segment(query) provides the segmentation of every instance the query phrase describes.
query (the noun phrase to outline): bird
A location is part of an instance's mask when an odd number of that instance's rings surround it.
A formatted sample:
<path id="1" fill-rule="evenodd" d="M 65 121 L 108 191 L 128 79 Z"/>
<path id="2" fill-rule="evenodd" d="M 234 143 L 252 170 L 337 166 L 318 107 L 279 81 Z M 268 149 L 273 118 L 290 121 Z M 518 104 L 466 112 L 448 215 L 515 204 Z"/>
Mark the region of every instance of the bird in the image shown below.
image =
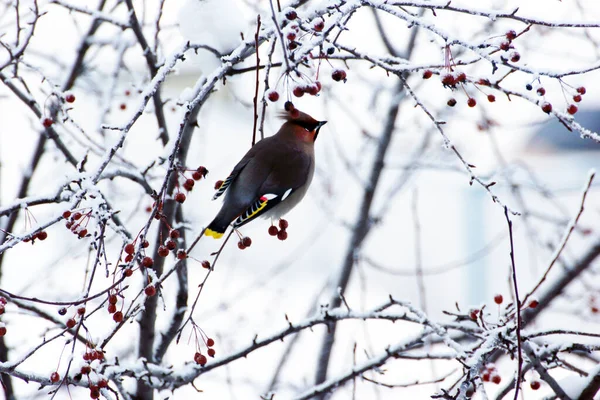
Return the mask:
<path id="1" fill-rule="evenodd" d="M 306 194 L 314 174 L 315 166 L 314 144 L 321 128 L 328 121 L 318 121 L 309 115 L 294 108 L 280 115 L 285 121 L 275 135 L 262 139 L 253 146 L 236 165 L 228 177 L 221 183 L 212 199 L 214 200 L 225 194 L 223 205 L 212 222 L 205 228 L 205 235 L 217 239 L 221 238 L 230 225 L 236 229 L 261 216 L 267 218 L 280 218 L 298 204 Z"/>

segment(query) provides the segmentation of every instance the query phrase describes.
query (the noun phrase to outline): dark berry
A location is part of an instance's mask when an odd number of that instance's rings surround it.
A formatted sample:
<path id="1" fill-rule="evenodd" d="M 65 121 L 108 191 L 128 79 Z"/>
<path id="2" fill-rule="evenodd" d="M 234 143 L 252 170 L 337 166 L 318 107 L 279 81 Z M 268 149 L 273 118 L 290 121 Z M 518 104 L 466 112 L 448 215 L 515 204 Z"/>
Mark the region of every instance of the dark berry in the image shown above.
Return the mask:
<path id="1" fill-rule="evenodd" d="M 313 29 L 317 32 L 321 32 L 324 28 L 324 22 L 321 18 L 317 18 L 313 23 Z"/>
<path id="2" fill-rule="evenodd" d="M 270 226 L 268 230 L 269 235 L 274 236 L 276 236 L 277 235 L 279 231 L 277 227 L 275 226 Z"/>
<path id="3" fill-rule="evenodd" d="M 515 39 L 517 37 L 517 33 L 513 30 L 511 30 L 507 32 L 505 36 L 506 36 L 507 39 L 511 41 Z"/>
<path id="4" fill-rule="evenodd" d="M 62 215 L 64 217 L 62 218 L 68 219 L 71 215 L 71 211 L 67 210 L 68 211 L 64 211 Z"/>
<path id="5" fill-rule="evenodd" d="M 113 294 L 111 295 L 109 295 L 108 300 L 109 304 L 116 304 L 118 303 L 118 299 L 117 295 Z"/>
<path id="6" fill-rule="evenodd" d="M 448 106 L 453 107 L 457 104 L 457 101 L 453 98 L 452 98 L 448 100 L 447 103 Z"/>
<path id="7" fill-rule="evenodd" d="M 337 69 L 332 72 L 332 79 L 337 82 L 346 80 L 347 75 L 345 70 Z"/>
<path id="8" fill-rule="evenodd" d="M 289 225 L 286 219 L 280 219 L 279 222 L 279 227 L 281 230 L 285 230 L 287 229 Z"/>
<path id="9" fill-rule="evenodd" d="M 44 231 L 41 231 L 36 234 L 38 235 L 36 235 L 39 240 L 42 241 L 46 239 L 47 239 L 48 233 Z"/>
<path id="10" fill-rule="evenodd" d="M 77 311 L 77 314 L 80 315 L 84 315 L 86 311 L 86 308 L 84 307 L 79 307 Z"/>
<path id="11" fill-rule="evenodd" d="M 503 300 L 503 296 L 500 294 L 498 294 L 494 296 L 494 302 L 497 304 L 502 304 Z"/>
<path id="12" fill-rule="evenodd" d="M 501 377 L 498 375 L 494 375 L 491 377 L 491 381 L 495 384 L 500 384 L 501 381 Z"/>
<path id="13" fill-rule="evenodd" d="M 72 93 L 68 93 L 65 97 L 65 101 L 69 103 L 73 103 L 75 101 L 75 97 Z"/>
<path id="14" fill-rule="evenodd" d="M 209 348 L 210 347 L 214 346 L 215 343 L 213 339 L 212 338 L 208 338 L 206 342 L 206 344 Z"/>
<path id="15" fill-rule="evenodd" d="M 185 190 L 190 191 L 193 189 L 195 182 L 193 179 L 187 179 L 182 186 L 183 186 Z"/>
<path id="16" fill-rule="evenodd" d="M 71 318 L 72 319 L 68 319 L 66 323 L 67 328 L 71 329 L 71 328 L 75 327 L 76 323 L 76 321 L 75 320 Z"/>
<path id="17" fill-rule="evenodd" d="M 494 95 L 493 94 L 489 94 L 487 97 L 488 101 L 491 102 L 495 102 L 496 99 Z"/>
<path id="18" fill-rule="evenodd" d="M 463 72 L 460 72 L 456 78 L 457 82 L 461 82 L 462 83 L 466 82 L 466 80 L 467 78 L 465 73 Z"/>
<path id="19" fill-rule="evenodd" d="M 187 252 L 185 250 L 179 249 L 176 255 L 177 259 L 182 260 L 186 258 L 187 258 Z"/>
<path id="20" fill-rule="evenodd" d="M 541 386 L 540 382 L 536 380 L 535 380 L 530 383 L 531 390 L 538 390 Z"/>
<path id="21" fill-rule="evenodd" d="M 241 239 L 238 243 L 238 247 L 240 250 L 244 250 L 246 247 L 243 243 Z"/>
<path id="22" fill-rule="evenodd" d="M 60 379 L 60 374 L 59 376 L 58 372 L 53 372 L 50 377 L 50 381 L 53 383 L 57 383 Z"/>
<path id="23" fill-rule="evenodd" d="M 197 352 L 194 357 L 194 361 L 198 364 L 202 366 L 203 366 L 207 363 L 207 359 L 206 356 L 202 355 L 201 353 Z"/>
<path id="24" fill-rule="evenodd" d="M 47 117 L 42 120 L 43 127 L 48 128 L 52 126 L 53 122 L 54 121 L 50 118 Z"/>
<path id="25" fill-rule="evenodd" d="M 211 266 L 209 261 L 205 260 L 204 259 L 201 263 L 202 267 L 206 269 L 210 269 Z"/>
<path id="26" fill-rule="evenodd" d="M 447 74 L 442 77 L 442 83 L 444 86 L 453 87 L 456 85 L 456 81 L 455 77 L 451 74 Z"/>
<path id="27" fill-rule="evenodd" d="M 285 15 L 285 17 L 289 20 L 295 20 L 298 16 L 296 11 L 294 10 L 289 10 Z"/>
<path id="28" fill-rule="evenodd" d="M 125 277 L 129 277 L 132 276 L 133 272 L 134 271 L 130 268 L 128 268 L 124 270 L 124 275 Z"/>
<path id="29" fill-rule="evenodd" d="M 533 87 L 532 86 L 531 84 L 527 84 L 526 86 L 526 90 L 531 91 Z"/>
<path id="30" fill-rule="evenodd" d="M 536 308 L 539 304 L 539 302 L 538 301 L 534 299 L 535 300 L 531 300 L 528 307 L 531 308 Z"/>
<path id="31" fill-rule="evenodd" d="M 509 42 L 502 42 L 500 45 L 500 49 L 504 51 L 508 51 L 510 49 L 510 45 Z"/>
<path id="32" fill-rule="evenodd" d="M 142 243 L 142 248 L 148 248 L 149 246 L 149 242 L 146 240 L 145 239 Z"/>
<path id="33" fill-rule="evenodd" d="M 60 308 L 58 312 L 59 314 L 59 315 L 63 316 L 66 315 L 67 311 L 67 309 L 63 307 L 64 308 Z"/>
<path id="34" fill-rule="evenodd" d="M 217 190 L 223 185 L 224 181 L 222 180 L 217 180 L 215 183 L 214 189 Z"/>
<path id="35" fill-rule="evenodd" d="M 278 232 L 277 236 L 279 240 L 286 240 L 288 236 L 287 231 L 283 230 L 282 230 Z"/>
<path id="36" fill-rule="evenodd" d="M 430 79 L 432 77 L 433 73 L 431 70 L 425 70 L 422 75 L 423 79 Z"/>
<path id="37" fill-rule="evenodd" d="M 252 243 L 252 242 L 251 238 L 247 237 L 243 237 L 245 238 L 242 238 L 242 242 L 245 247 L 250 247 Z"/>
<path id="38" fill-rule="evenodd" d="M 116 312 L 116 305 L 114 304 L 109 304 L 107 308 L 108 313 L 113 314 Z"/>
<path id="39" fill-rule="evenodd" d="M 546 92 L 544 87 L 539 87 L 536 91 L 538 95 L 543 96 L 544 96 Z"/>
<path id="40" fill-rule="evenodd" d="M 169 237 L 172 239 L 176 239 L 180 237 L 180 232 L 176 229 L 171 229 L 169 232 Z"/>
<path id="41" fill-rule="evenodd" d="M 289 112 L 290 111 L 294 110 L 295 108 L 292 102 L 290 101 L 286 101 L 284 104 L 284 110 Z"/>
<path id="42" fill-rule="evenodd" d="M 515 52 L 511 53 L 511 59 L 510 57 L 511 62 L 515 63 L 519 61 L 520 59 L 520 54 L 518 52 Z"/>
<path id="43" fill-rule="evenodd" d="M 214 357 L 216 352 L 215 351 L 213 348 L 209 348 L 207 351 L 207 353 L 210 357 Z"/>
<path id="44" fill-rule="evenodd" d="M 197 181 L 201 179 L 202 177 L 201 173 L 197 171 L 194 171 L 192 174 L 192 178 Z"/>
<path id="45" fill-rule="evenodd" d="M 578 93 L 582 95 L 586 94 L 586 88 L 582 86 L 583 87 L 579 87 L 576 89 Z"/>
<path id="46" fill-rule="evenodd" d="M 578 95 L 573 96 L 573 101 L 576 102 L 581 102 L 582 100 L 582 96 L 578 94 Z"/>
<path id="47" fill-rule="evenodd" d="M 177 245 L 175 241 L 173 240 L 168 240 L 166 243 L 166 248 L 171 251 L 176 249 L 177 247 Z"/>
<path id="48" fill-rule="evenodd" d="M 569 114 L 573 115 L 577 113 L 578 109 L 578 107 L 576 105 L 572 104 L 568 106 L 567 111 Z"/>
<path id="49" fill-rule="evenodd" d="M 471 107 L 475 107 L 477 103 L 475 99 L 473 98 L 469 98 L 467 102 L 468 106 Z"/>

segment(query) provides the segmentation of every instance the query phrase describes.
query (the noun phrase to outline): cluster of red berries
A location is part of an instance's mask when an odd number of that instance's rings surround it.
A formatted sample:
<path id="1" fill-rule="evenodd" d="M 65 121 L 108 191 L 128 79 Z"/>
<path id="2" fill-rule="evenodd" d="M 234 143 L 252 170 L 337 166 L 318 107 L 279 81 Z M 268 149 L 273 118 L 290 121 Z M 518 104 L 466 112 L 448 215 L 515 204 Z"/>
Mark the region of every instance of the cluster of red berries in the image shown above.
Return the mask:
<path id="1" fill-rule="evenodd" d="M 287 231 L 289 225 L 286 219 L 280 219 L 279 222 L 279 229 L 278 227 L 273 225 L 269 227 L 268 231 L 269 235 L 274 236 L 278 236 L 276 237 L 280 240 L 286 240 L 288 236 Z"/>
<path id="2" fill-rule="evenodd" d="M 514 50 L 514 46 L 513 47 L 512 41 L 517 38 L 517 33 L 513 30 L 509 30 L 505 35 L 506 40 L 501 42 L 499 46 L 499 49 L 505 52 L 509 52 L 509 50 L 513 49 L 508 55 L 508 57 L 502 56 L 501 55 L 501 59 L 505 62 L 509 60 L 514 63 L 520 61 L 520 54 Z"/>
<path id="3" fill-rule="evenodd" d="M 441 82 L 443 86 L 447 88 L 454 89 L 459 85 L 464 85 L 467 81 L 467 75 L 463 72 L 451 72 L 441 76 Z M 476 99 L 472 97 L 468 97 L 467 101 L 467 105 L 472 108 L 477 105 Z M 422 75 L 423 79 L 429 79 L 433 76 L 433 72 L 430 70 L 425 70 Z M 450 98 L 447 102 L 447 106 L 453 107 L 457 104 L 457 100 L 454 98 Z M 484 86 L 490 86 L 489 80 L 485 79 L 481 79 L 477 84 Z M 493 94 L 488 94 L 487 98 L 489 102 L 495 102 L 496 98 Z"/>
<path id="4" fill-rule="evenodd" d="M 67 320 L 65 326 L 69 329 L 71 329 L 75 327 L 77 323 L 76 318 L 81 318 L 85 315 L 86 309 L 84 306 L 78 308 L 75 315 Z M 67 311 L 67 309 L 63 307 L 59 309 L 58 313 L 62 316 L 66 315 Z"/>
<path id="5" fill-rule="evenodd" d="M 91 211 L 86 213 L 85 214 L 79 211 L 73 212 L 69 210 L 64 211 L 62 215 L 67 221 L 65 225 L 73 234 L 77 235 L 80 239 L 88 236 L 88 231 L 86 227 L 91 217 Z"/>
<path id="6" fill-rule="evenodd" d="M 39 239 L 40 241 L 44 241 L 48 236 L 47 232 L 43 230 L 41 230 L 34 234 L 30 237 L 23 239 L 23 242 L 27 242 L 26 243 L 31 241 L 32 244 L 34 244 L 36 239 Z"/>
<path id="7" fill-rule="evenodd" d="M 192 191 L 196 181 L 198 181 L 207 176 L 208 170 L 204 166 L 200 166 L 195 170 L 193 170 L 192 174 L 192 178 L 188 178 L 184 176 L 185 182 L 181 185 L 187 192 Z M 185 202 L 185 196 L 178 198 L 179 192 L 175 196 L 175 200 L 181 203 Z"/>
<path id="8" fill-rule="evenodd" d="M 83 360 L 86 361 L 92 361 L 97 360 L 101 361 L 104 360 L 105 356 L 103 350 L 91 349 L 88 348 L 84 354 L 82 356 Z"/>
<path id="9" fill-rule="evenodd" d="M 238 243 L 238 248 L 241 250 L 243 250 L 251 246 L 252 242 L 251 238 L 247 237 L 241 237 Z"/>
<path id="10" fill-rule="evenodd" d="M 485 382 L 492 382 L 495 384 L 500 384 L 501 380 L 501 378 L 497 371 L 495 366 L 493 365 L 488 365 L 484 367 L 484 368 L 481 375 L 481 379 Z"/>
<path id="11" fill-rule="evenodd" d="M 122 311 L 117 311 L 118 298 L 117 294 L 113 293 L 111 293 L 108 297 L 108 303 L 107 310 L 109 314 L 113 314 L 113 320 L 118 323 L 122 322 L 123 318 L 123 314 Z"/>
<path id="12" fill-rule="evenodd" d="M 124 250 L 125 255 L 124 262 L 129 263 L 134 260 L 135 247 L 135 243 L 137 239 L 133 243 L 129 243 L 124 246 Z M 152 267 L 153 263 L 153 258 L 145 256 L 141 259 L 140 265 L 146 268 Z M 141 246 L 143 250 L 149 247 L 149 242 L 146 240 L 142 240 Z"/>
<path id="13" fill-rule="evenodd" d="M 213 339 L 209 338 L 208 337 L 205 341 L 205 345 L 207 346 L 207 353 L 209 357 L 215 358 L 214 357 L 216 353 L 213 347 L 215 343 Z M 198 364 L 202 366 L 204 366 L 207 362 L 207 358 L 199 351 L 197 351 L 194 356 L 194 361 Z"/>
<path id="14" fill-rule="evenodd" d="M 7 303 L 7 299 L 5 297 L 1 296 L 0 297 L 0 315 L 4 314 L 5 310 L 5 307 Z M 7 330 L 5 324 L 2 322 L 0 322 L 0 337 L 5 336 L 7 332 Z"/>
<path id="15" fill-rule="evenodd" d="M 587 91 L 585 87 L 582 86 L 575 89 L 576 93 L 572 97 L 574 102 L 578 103 L 582 101 L 582 97 Z M 548 114 L 552 112 L 553 108 L 551 103 L 547 102 L 541 102 L 541 110 Z M 566 112 L 571 115 L 575 115 L 578 111 L 578 107 L 574 104 L 569 104 L 567 107 Z M 540 96 L 545 96 L 546 92 L 545 88 L 540 86 L 536 89 L 536 93 Z M 527 83 L 526 88 L 529 92 L 533 89 L 533 85 Z"/>
<path id="16" fill-rule="evenodd" d="M 157 252 L 160 257 L 167 257 L 171 251 L 175 251 L 177 248 L 177 244 L 176 240 L 180 237 L 180 232 L 176 229 L 171 229 L 169 232 L 169 237 L 163 244 L 158 247 Z M 187 254 L 185 250 L 179 249 L 176 253 L 176 257 L 181 260 L 186 258 Z"/>

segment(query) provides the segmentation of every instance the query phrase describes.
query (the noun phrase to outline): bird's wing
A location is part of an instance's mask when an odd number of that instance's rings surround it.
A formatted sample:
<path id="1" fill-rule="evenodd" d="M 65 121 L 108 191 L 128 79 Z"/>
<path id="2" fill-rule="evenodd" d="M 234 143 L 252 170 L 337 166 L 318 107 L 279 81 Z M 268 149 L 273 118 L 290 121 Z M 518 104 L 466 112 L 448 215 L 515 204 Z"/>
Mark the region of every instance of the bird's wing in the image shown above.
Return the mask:
<path id="1" fill-rule="evenodd" d="M 251 204 L 247 209 L 234 220 L 233 225 L 236 229 L 260 216 L 264 215 L 270 210 L 284 201 L 295 192 L 304 188 L 312 174 L 311 170 L 312 166 L 312 158 L 305 154 L 300 152 L 291 152 L 282 160 L 278 163 L 277 168 L 272 168 L 267 178 L 260 187 L 257 198 Z"/>

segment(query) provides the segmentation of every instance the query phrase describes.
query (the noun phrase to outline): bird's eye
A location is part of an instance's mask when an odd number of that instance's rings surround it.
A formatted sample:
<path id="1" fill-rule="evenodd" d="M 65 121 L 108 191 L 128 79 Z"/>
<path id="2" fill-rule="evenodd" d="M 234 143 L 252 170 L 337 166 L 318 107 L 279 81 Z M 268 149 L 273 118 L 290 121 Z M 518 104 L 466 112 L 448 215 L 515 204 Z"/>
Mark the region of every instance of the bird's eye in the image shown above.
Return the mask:
<path id="1" fill-rule="evenodd" d="M 311 130 L 307 128 L 303 128 L 308 132 L 311 132 Z"/>

